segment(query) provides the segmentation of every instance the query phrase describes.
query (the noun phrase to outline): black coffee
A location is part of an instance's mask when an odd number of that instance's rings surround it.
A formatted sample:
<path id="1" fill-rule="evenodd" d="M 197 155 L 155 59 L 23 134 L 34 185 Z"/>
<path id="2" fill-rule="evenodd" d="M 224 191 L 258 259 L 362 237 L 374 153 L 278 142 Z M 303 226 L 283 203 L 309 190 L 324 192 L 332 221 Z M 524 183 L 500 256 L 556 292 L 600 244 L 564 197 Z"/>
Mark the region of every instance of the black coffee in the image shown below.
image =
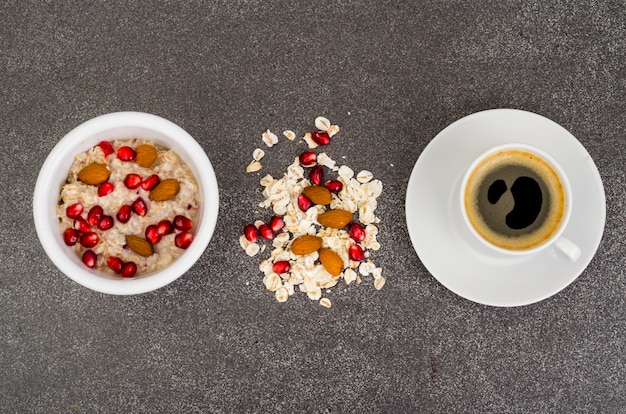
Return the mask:
<path id="1" fill-rule="evenodd" d="M 565 202 L 562 184 L 552 167 L 535 154 L 519 150 L 505 150 L 489 156 L 478 165 L 470 175 L 464 196 L 467 215 L 474 229 L 487 241 L 499 247 L 514 250 L 528 249 L 540 244 L 551 236 L 556 230 L 563 216 Z"/>

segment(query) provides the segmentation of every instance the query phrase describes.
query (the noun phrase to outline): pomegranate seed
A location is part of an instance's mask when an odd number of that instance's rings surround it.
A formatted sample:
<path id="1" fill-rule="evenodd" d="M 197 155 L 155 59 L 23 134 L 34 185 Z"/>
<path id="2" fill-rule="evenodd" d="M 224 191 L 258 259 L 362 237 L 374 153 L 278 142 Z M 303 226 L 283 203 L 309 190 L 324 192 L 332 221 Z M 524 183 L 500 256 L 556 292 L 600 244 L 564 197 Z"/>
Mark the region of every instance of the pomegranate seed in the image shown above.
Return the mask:
<path id="1" fill-rule="evenodd" d="M 63 233 L 63 239 L 66 245 L 71 246 L 75 245 L 78 240 L 78 233 L 75 229 L 71 228 L 67 228 Z"/>
<path id="2" fill-rule="evenodd" d="M 330 142 L 330 137 L 328 133 L 327 132 L 319 131 L 314 131 L 312 134 L 312 138 L 314 142 L 315 142 L 319 145 L 328 145 Z"/>
<path id="3" fill-rule="evenodd" d="M 147 213 L 148 209 L 146 204 L 144 200 L 140 197 L 139 197 L 132 203 L 132 207 L 131 205 L 133 211 L 140 216 L 145 216 Z"/>
<path id="4" fill-rule="evenodd" d="M 297 201 L 299 208 L 303 211 L 307 211 L 312 205 L 313 204 L 311 200 L 304 195 L 300 194 L 297 199 Z"/>
<path id="5" fill-rule="evenodd" d="M 330 180 L 332 181 L 328 181 L 325 183 L 325 187 L 330 191 L 336 193 L 340 192 L 342 190 L 343 186 L 342 182 L 338 180 Z"/>
<path id="6" fill-rule="evenodd" d="M 99 241 L 99 237 L 98 236 L 95 232 L 91 231 L 90 231 L 86 233 L 85 233 L 80 236 L 80 244 L 88 249 L 97 245 Z"/>
<path id="7" fill-rule="evenodd" d="M 317 154 L 315 152 L 311 151 L 305 151 L 299 155 L 299 161 L 301 165 L 305 167 L 309 167 L 315 165 L 316 163 L 317 158 Z"/>
<path id="8" fill-rule="evenodd" d="M 313 184 L 318 186 L 322 184 L 324 174 L 323 169 L 320 165 L 315 165 L 311 170 L 309 175 L 310 179 Z"/>
<path id="9" fill-rule="evenodd" d="M 117 154 L 118 158 L 123 161 L 133 161 L 136 157 L 136 151 L 132 148 L 128 146 L 123 146 L 118 149 Z"/>
<path id="10" fill-rule="evenodd" d="M 112 217 L 108 215 L 103 215 L 100 221 L 97 226 L 99 230 L 107 230 L 111 228 L 114 224 L 113 217 Z"/>
<path id="11" fill-rule="evenodd" d="M 259 234 L 260 236 L 259 231 L 253 224 L 249 224 L 244 227 L 244 235 L 246 239 L 250 242 L 255 242 L 258 240 Z"/>
<path id="12" fill-rule="evenodd" d="M 132 173 L 126 176 L 124 180 L 124 185 L 129 189 L 135 189 L 139 187 L 142 183 L 142 179 L 140 175 Z"/>
<path id="13" fill-rule="evenodd" d="M 128 262 L 124 263 L 121 269 L 121 273 L 123 277 L 132 277 L 136 274 L 137 270 L 137 265 L 133 262 Z"/>
<path id="14" fill-rule="evenodd" d="M 96 205 L 90 209 L 87 216 L 87 220 L 91 226 L 97 227 L 100 222 L 104 213 L 102 207 L 98 205 Z"/>
<path id="15" fill-rule="evenodd" d="M 266 224 L 261 224 L 258 229 L 261 236 L 266 239 L 268 240 L 272 240 L 274 238 L 274 234 L 271 228 Z"/>
<path id="16" fill-rule="evenodd" d="M 289 261 L 278 261 L 273 264 L 273 271 L 278 274 L 285 273 L 289 272 L 290 268 L 290 264 Z"/>
<path id="17" fill-rule="evenodd" d="M 361 241 L 365 240 L 366 235 L 365 228 L 361 225 L 358 223 L 352 223 L 349 228 L 349 234 L 352 239 L 358 242 L 363 242 Z"/>
<path id="18" fill-rule="evenodd" d="M 365 260 L 364 252 L 360 245 L 356 244 L 353 244 L 349 247 L 348 252 L 350 259 L 354 261 L 361 261 Z"/>
<path id="19" fill-rule="evenodd" d="M 162 220 L 157 224 L 157 228 L 159 235 L 163 236 L 168 235 L 174 232 L 174 227 L 172 223 L 168 220 Z"/>
<path id="20" fill-rule="evenodd" d="M 180 248 L 185 249 L 189 247 L 193 240 L 193 236 L 190 232 L 184 231 L 175 236 L 175 245 Z"/>
<path id="21" fill-rule="evenodd" d="M 84 208 L 82 204 L 80 203 L 76 203 L 69 205 L 66 209 L 66 216 L 69 218 L 75 218 L 79 217 L 82 213 Z"/>
<path id="22" fill-rule="evenodd" d="M 184 216 L 180 215 L 176 215 L 178 216 L 175 216 L 173 222 L 174 226 L 177 230 L 186 231 L 190 230 L 194 226 L 193 225 L 192 221 L 188 218 Z"/>
<path id="23" fill-rule="evenodd" d="M 83 253 L 82 257 L 82 261 L 87 267 L 91 268 L 95 268 L 97 261 L 97 255 L 91 250 L 87 250 Z"/>
<path id="24" fill-rule="evenodd" d="M 141 184 L 142 189 L 149 191 L 153 189 L 157 184 L 159 184 L 160 180 L 159 176 L 157 174 L 153 174 L 146 178 Z"/>
<path id="25" fill-rule="evenodd" d="M 90 227 L 86 220 L 81 217 L 77 217 L 74 221 L 73 226 L 73 228 L 79 232 L 80 233 L 85 233 L 90 231 Z"/>
<path id="26" fill-rule="evenodd" d="M 118 274 L 121 273 L 124 264 L 122 260 L 118 257 L 114 256 L 111 256 L 107 258 L 107 263 L 108 267 Z"/>
<path id="27" fill-rule="evenodd" d="M 98 196 L 101 197 L 105 196 L 113 192 L 114 190 L 114 184 L 111 184 L 113 183 L 107 181 L 107 182 L 102 183 L 98 188 Z"/>
<path id="28" fill-rule="evenodd" d="M 124 223 L 128 222 L 131 216 L 132 212 L 131 206 L 127 205 L 123 205 L 119 210 L 116 216 L 118 220 L 122 223 Z"/>
<path id="29" fill-rule="evenodd" d="M 115 152 L 113 147 L 111 143 L 108 141 L 102 141 L 98 144 L 99 146 L 103 152 L 104 156 L 106 157 L 109 155 L 114 153 Z"/>
<path id="30" fill-rule="evenodd" d="M 149 225 L 148 227 L 147 225 L 145 232 L 145 236 L 146 240 L 152 244 L 156 244 L 160 241 L 162 236 L 159 233 L 157 225 Z"/>
<path id="31" fill-rule="evenodd" d="M 272 230 L 275 234 L 279 232 L 284 228 L 285 224 L 284 219 L 280 216 L 276 215 L 271 218 L 269 225 Z"/>

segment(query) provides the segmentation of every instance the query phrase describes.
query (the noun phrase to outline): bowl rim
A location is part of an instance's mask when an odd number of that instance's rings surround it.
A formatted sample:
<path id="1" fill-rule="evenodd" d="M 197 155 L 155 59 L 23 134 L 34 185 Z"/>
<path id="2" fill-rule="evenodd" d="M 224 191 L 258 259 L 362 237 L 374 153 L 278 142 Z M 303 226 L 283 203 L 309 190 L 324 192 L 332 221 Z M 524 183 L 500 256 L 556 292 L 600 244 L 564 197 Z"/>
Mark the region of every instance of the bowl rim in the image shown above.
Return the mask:
<path id="1" fill-rule="evenodd" d="M 73 129 L 58 141 L 45 160 L 40 170 L 33 195 L 33 212 L 35 227 L 40 243 L 51 260 L 66 276 L 83 286 L 98 292 L 116 295 L 128 295 L 144 293 L 158 289 L 176 280 L 190 269 L 198 260 L 206 249 L 212 237 L 216 225 L 219 208 L 219 193 L 216 177 L 211 163 L 206 153 L 197 141 L 181 127 L 162 117 L 142 112 L 125 111 L 104 114 L 88 120 Z M 136 128 L 148 130 L 171 139 L 173 144 L 185 149 L 185 155 L 179 154 L 193 171 L 202 193 L 206 193 L 202 199 L 200 211 L 199 224 L 194 236 L 194 241 L 184 254 L 163 269 L 144 277 L 119 279 L 108 276 L 103 272 L 86 268 L 75 254 L 69 255 L 56 222 L 56 203 L 50 203 L 52 195 L 51 190 L 59 187 L 54 172 L 59 170 L 69 155 L 73 161 L 76 154 L 94 145 L 91 141 L 96 135 L 120 128 Z M 53 210 L 55 220 L 51 220 L 51 210 Z M 58 193 L 53 196 L 58 199 Z"/>

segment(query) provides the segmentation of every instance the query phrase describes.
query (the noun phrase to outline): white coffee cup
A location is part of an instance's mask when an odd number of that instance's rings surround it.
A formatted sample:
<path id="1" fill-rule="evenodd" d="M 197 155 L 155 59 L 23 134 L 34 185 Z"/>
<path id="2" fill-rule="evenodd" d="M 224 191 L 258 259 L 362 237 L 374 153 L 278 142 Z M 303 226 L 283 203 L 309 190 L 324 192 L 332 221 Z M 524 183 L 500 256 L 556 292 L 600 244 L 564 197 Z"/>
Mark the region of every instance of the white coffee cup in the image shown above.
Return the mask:
<path id="1" fill-rule="evenodd" d="M 575 243 L 563 236 L 571 215 L 572 205 L 571 187 L 563 170 L 551 156 L 538 148 L 526 144 L 512 143 L 496 146 L 486 151 L 476 158 L 467 169 L 462 179 L 460 187 L 460 207 L 463 220 L 471 233 L 483 244 L 493 251 L 504 255 L 517 256 L 535 254 L 551 247 L 561 252 L 574 263 L 581 256 L 581 250 Z M 494 196 L 487 202 L 486 198 L 485 186 L 489 185 L 487 181 L 477 190 L 482 178 L 491 181 L 498 176 L 490 168 L 505 172 L 504 165 L 526 165 L 527 171 L 532 172 L 533 168 L 550 178 L 544 181 L 553 183 L 540 189 L 538 183 L 522 191 L 518 178 L 513 179 L 514 173 L 509 174 L 506 180 L 498 179 L 500 186 L 493 191 Z M 537 202 L 527 201 L 534 191 L 545 198 L 547 191 L 550 200 L 548 213 L 541 210 L 545 219 L 536 231 L 525 232 L 528 229 L 512 229 L 499 222 L 504 218 L 505 211 L 507 224 L 510 216 L 526 210 L 536 211 Z M 490 218 L 490 225 L 484 219 L 481 210 L 490 212 L 499 203 L 505 203 L 500 205 L 501 213 Z M 502 236 L 492 228 L 497 226 L 504 230 Z M 533 181 L 524 176 L 525 183 Z M 491 185 L 488 194 L 493 194 Z M 539 206 L 544 201 L 540 197 Z M 513 186 L 517 185 L 515 193 Z"/>

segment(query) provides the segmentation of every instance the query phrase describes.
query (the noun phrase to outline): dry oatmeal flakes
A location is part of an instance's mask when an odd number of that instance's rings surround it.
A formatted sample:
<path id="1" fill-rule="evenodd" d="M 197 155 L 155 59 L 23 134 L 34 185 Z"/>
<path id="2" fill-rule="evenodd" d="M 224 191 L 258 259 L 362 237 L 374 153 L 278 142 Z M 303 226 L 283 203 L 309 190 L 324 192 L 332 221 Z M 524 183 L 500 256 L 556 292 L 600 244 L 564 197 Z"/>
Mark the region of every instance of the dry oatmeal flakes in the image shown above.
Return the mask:
<path id="1" fill-rule="evenodd" d="M 377 199 L 382 193 L 382 181 L 375 179 L 372 171 L 362 170 L 355 176 L 354 170 L 346 165 L 339 165 L 325 151 L 317 154 L 316 166 L 323 168 L 327 179 L 335 179 L 342 183 L 341 189 L 332 194 L 332 201 L 328 206 L 300 204 L 303 189 L 313 184 L 310 177 L 311 165 L 304 167 L 296 156 L 280 178 L 268 174 L 260 179 L 263 199 L 258 206 L 268 210 L 268 216 L 274 215 L 271 221 L 256 220 L 253 225 L 260 235 L 252 241 L 241 235 L 239 244 L 249 256 L 263 254 L 268 246 L 269 256 L 260 261 L 259 270 L 264 274 L 263 283 L 267 290 L 274 292 L 277 301 L 284 302 L 297 291 L 305 293 L 312 300 L 318 301 L 322 307 L 331 308 L 331 300 L 323 295 L 339 283 L 350 285 L 353 281 L 360 285 L 362 276 L 373 281 L 375 290 L 380 290 L 385 283 L 381 268 L 374 263 L 371 252 L 379 249 L 380 245 L 377 240 L 379 219 L 376 215 Z M 333 250 L 343 265 L 343 270 L 335 277 L 320 263 L 318 251 L 303 255 L 296 255 L 291 249 L 292 240 L 305 235 L 317 236 L 322 240 L 322 248 Z M 342 229 L 328 228 L 319 224 L 316 217 L 330 209 L 343 209 L 353 214 L 353 223 L 360 223 L 361 233 L 359 239 L 352 239 L 348 227 Z M 334 136 L 340 129 L 324 117 L 318 117 L 315 121 L 316 128 Z M 270 147 L 277 142 L 277 137 L 268 130 L 262 134 L 264 142 Z M 310 132 L 305 132 L 303 139 L 310 150 L 318 147 Z M 264 152 L 258 148 L 253 155 L 254 162 L 258 162 Z M 282 133 L 290 140 L 295 139 L 295 133 L 289 129 Z M 289 264 L 286 272 L 285 263 Z"/>

